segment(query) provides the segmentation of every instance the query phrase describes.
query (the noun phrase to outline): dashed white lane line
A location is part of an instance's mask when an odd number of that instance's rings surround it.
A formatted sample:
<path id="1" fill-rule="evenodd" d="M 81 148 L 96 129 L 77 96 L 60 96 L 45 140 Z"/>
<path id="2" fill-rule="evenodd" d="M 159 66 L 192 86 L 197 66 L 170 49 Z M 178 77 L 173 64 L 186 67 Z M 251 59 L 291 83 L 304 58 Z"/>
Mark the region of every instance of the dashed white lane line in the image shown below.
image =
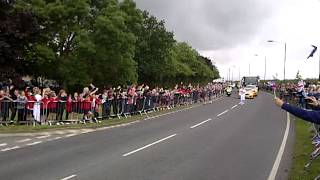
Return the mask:
<path id="1" fill-rule="evenodd" d="M 228 112 L 230 110 L 225 110 L 225 111 L 217 115 L 217 117 L 218 117 Z"/>
<path id="2" fill-rule="evenodd" d="M 3 152 L 16 149 L 20 148 L 20 146 L 16 146 L 12 147 L 3 149 L 0 150 Z"/>
<path id="3" fill-rule="evenodd" d="M 74 174 L 72 175 L 71 175 L 67 177 L 60 179 L 63 180 L 68 180 L 73 178 L 77 176 Z"/>
<path id="4" fill-rule="evenodd" d="M 28 146 L 30 146 L 42 143 L 42 141 L 37 141 L 35 142 L 34 142 L 26 144 Z"/>
<path id="5" fill-rule="evenodd" d="M 132 151 L 128 153 L 121 155 L 124 157 L 125 157 L 140 151 L 152 146 L 164 141 L 169 139 L 177 135 L 178 134 L 174 134 L 169 136 L 154 142 L 145 146 Z"/>
<path id="6" fill-rule="evenodd" d="M 24 139 L 16 141 L 16 142 L 21 143 L 33 140 L 29 138 L 26 139 Z"/>
<path id="7" fill-rule="evenodd" d="M 290 115 L 287 111 L 287 121 L 286 128 L 282 142 L 279 150 L 275 161 L 269 176 L 268 179 L 269 180 L 275 180 L 277 172 L 279 168 L 280 164 L 285 148 L 289 133 L 290 127 Z"/>
<path id="8" fill-rule="evenodd" d="M 212 120 L 213 119 L 208 119 L 204 121 L 195 125 L 190 127 L 192 129 L 197 127 Z"/>
<path id="9" fill-rule="evenodd" d="M 76 134 L 69 134 L 64 137 L 70 137 L 78 135 Z"/>
<path id="10" fill-rule="evenodd" d="M 0 143 L 0 147 L 7 146 L 7 143 L 2 143 L 1 145 Z"/>
<path id="11" fill-rule="evenodd" d="M 230 109 L 233 109 L 237 107 L 239 105 L 235 105 Z"/>
<path id="12" fill-rule="evenodd" d="M 46 135 L 42 136 L 36 137 L 38 139 L 42 139 L 50 137 L 52 135 Z"/>

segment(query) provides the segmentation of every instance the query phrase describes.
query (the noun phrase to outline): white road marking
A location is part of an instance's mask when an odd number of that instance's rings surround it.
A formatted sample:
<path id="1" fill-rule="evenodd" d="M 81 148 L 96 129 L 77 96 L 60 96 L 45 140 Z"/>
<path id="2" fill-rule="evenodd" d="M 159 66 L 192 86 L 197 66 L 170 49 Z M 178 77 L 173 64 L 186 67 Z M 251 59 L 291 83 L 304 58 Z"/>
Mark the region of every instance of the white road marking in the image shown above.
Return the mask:
<path id="1" fill-rule="evenodd" d="M 24 139 L 16 141 L 16 142 L 21 143 L 33 140 L 28 138 L 26 139 Z"/>
<path id="2" fill-rule="evenodd" d="M 52 136 L 50 135 L 46 135 L 42 136 L 36 137 L 38 139 L 42 139 Z"/>
<path id="3" fill-rule="evenodd" d="M 197 127 L 203 124 L 212 120 L 213 119 L 209 119 L 207 120 L 206 120 L 202 122 L 190 127 L 192 129 Z"/>
<path id="4" fill-rule="evenodd" d="M 0 147 L 5 146 L 7 146 L 7 143 L 2 143 L 1 145 L 0 143 Z"/>
<path id="5" fill-rule="evenodd" d="M 286 128 L 282 142 L 279 150 L 275 161 L 272 169 L 268 178 L 268 180 L 275 180 L 278 169 L 280 165 L 281 160 L 284 152 L 285 148 L 289 133 L 290 127 L 290 115 L 287 111 L 287 123 Z"/>
<path id="6" fill-rule="evenodd" d="M 70 137 L 78 135 L 76 134 L 69 134 L 64 137 Z"/>
<path id="7" fill-rule="evenodd" d="M 225 111 L 217 115 L 217 117 L 218 117 L 228 112 L 230 110 L 225 110 Z"/>
<path id="8" fill-rule="evenodd" d="M 169 139 L 177 135 L 178 134 L 174 134 L 169 136 L 165 138 L 164 138 L 152 143 L 140 148 L 130 152 L 123 155 L 123 157 L 125 157 L 140 151 L 147 148 L 157 144 L 164 141 Z"/>
<path id="9" fill-rule="evenodd" d="M 28 146 L 30 146 L 42 143 L 42 141 L 36 141 L 36 142 L 25 144 Z"/>
<path id="10" fill-rule="evenodd" d="M 231 108 L 232 109 L 233 109 L 237 107 L 239 105 L 236 105 Z"/>
<path id="11" fill-rule="evenodd" d="M 20 146 L 14 146 L 14 147 L 2 149 L 0 150 L 3 152 L 11 150 L 20 148 Z"/>
<path id="12" fill-rule="evenodd" d="M 77 176 L 74 174 L 72 175 L 71 175 L 67 177 L 60 179 L 63 180 L 68 180 Z"/>

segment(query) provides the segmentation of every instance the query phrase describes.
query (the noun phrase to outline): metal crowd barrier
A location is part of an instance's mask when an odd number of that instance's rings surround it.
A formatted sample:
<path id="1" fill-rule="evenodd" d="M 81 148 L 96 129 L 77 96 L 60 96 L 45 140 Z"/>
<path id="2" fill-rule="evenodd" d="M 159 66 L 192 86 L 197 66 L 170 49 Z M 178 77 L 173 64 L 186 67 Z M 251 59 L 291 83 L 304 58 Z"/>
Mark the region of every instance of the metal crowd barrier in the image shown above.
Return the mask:
<path id="1" fill-rule="evenodd" d="M 125 118 L 136 114 L 149 116 L 147 113 L 161 110 L 174 108 L 178 106 L 191 105 L 194 103 L 205 102 L 211 101 L 212 99 L 223 95 L 223 91 L 207 91 L 203 92 L 193 91 L 193 92 L 182 95 L 178 93 L 174 94 L 158 94 L 160 95 L 151 94 L 143 96 L 125 97 L 121 97 L 114 99 L 107 99 L 100 102 L 98 101 L 95 103 L 87 100 L 79 101 L 74 100 L 70 101 L 48 100 L 39 102 L 33 101 L 22 102 L 14 101 L 0 101 L 0 125 L 14 123 L 31 125 L 40 124 L 46 124 L 50 125 L 54 124 L 77 123 L 90 121 L 95 122 L 111 118 Z"/>

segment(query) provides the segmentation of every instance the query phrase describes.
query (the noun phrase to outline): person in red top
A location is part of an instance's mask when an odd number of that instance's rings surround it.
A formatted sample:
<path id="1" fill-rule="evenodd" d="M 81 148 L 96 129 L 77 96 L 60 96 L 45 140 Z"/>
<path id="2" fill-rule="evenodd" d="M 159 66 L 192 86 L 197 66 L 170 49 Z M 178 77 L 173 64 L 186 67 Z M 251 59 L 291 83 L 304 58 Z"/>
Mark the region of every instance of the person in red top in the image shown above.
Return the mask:
<path id="1" fill-rule="evenodd" d="M 66 102 L 66 119 L 69 119 L 69 113 L 72 113 L 72 100 L 73 102 L 72 97 L 70 93 L 69 95 Z"/>
<path id="2" fill-rule="evenodd" d="M 28 103 L 27 104 L 27 115 L 33 114 L 33 107 L 36 100 L 34 96 L 32 95 L 31 90 L 28 86 L 25 91 L 25 95 L 27 98 Z"/>
<path id="3" fill-rule="evenodd" d="M 50 95 L 50 99 L 49 97 L 50 100 L 48 104 L 48 109 L 49 113 L 51 113 L 56 114 L 57 110 L 58 97 L 56 95 L 54 91 L 52 91 Z"/>
<path id="4" fill-rule="evenodd" d="M 83 123 L 86 123 L 87 120 L 88 122 L 92 114 L 91 109 L 91 100 L 90 95 L 87 95 L 86 98 L 85 96 L 81 102 L 81 106 L 83 110 L 84 115 L 83 118 Z"/>

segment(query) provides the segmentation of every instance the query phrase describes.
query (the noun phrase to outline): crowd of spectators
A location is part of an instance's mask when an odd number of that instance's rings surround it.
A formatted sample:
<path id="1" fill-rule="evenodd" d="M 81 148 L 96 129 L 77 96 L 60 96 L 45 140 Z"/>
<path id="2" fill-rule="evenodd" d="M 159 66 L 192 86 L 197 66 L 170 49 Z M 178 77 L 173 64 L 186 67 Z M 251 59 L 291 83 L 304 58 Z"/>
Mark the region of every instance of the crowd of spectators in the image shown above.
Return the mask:
<path id="1" fill-rule="evenodd" d="M 29 123 L 48 124 L 65 122 L 66 120 L 77 121 L 84 123 L 91 122 L 99 123 L 102 120 L 114 117 L 120 118 L 129 116 L 133 114 L 144 113 L 157 110 L 170 109 L 177 106 L 201 102 L 210 102 L 213 98 L 223 94 L 224 84 L 218 83 L 210 83 L 204 86 L 180 83 L 172 88 L 167 88 L 157 87 L 151 88 L 147 85 L 133 85 L 125 87 L 111 87 L 100 89 L 96 87 L 92 84 L 88 87 L 84 87 L 81 92 L 68 93 L 62 89 L 56 91 L 49 88 L 27 87 L 23 89 L 19 89 L 12 85 L 8 85 L 0 90 L 0 124 L 25 123 Z"/>

